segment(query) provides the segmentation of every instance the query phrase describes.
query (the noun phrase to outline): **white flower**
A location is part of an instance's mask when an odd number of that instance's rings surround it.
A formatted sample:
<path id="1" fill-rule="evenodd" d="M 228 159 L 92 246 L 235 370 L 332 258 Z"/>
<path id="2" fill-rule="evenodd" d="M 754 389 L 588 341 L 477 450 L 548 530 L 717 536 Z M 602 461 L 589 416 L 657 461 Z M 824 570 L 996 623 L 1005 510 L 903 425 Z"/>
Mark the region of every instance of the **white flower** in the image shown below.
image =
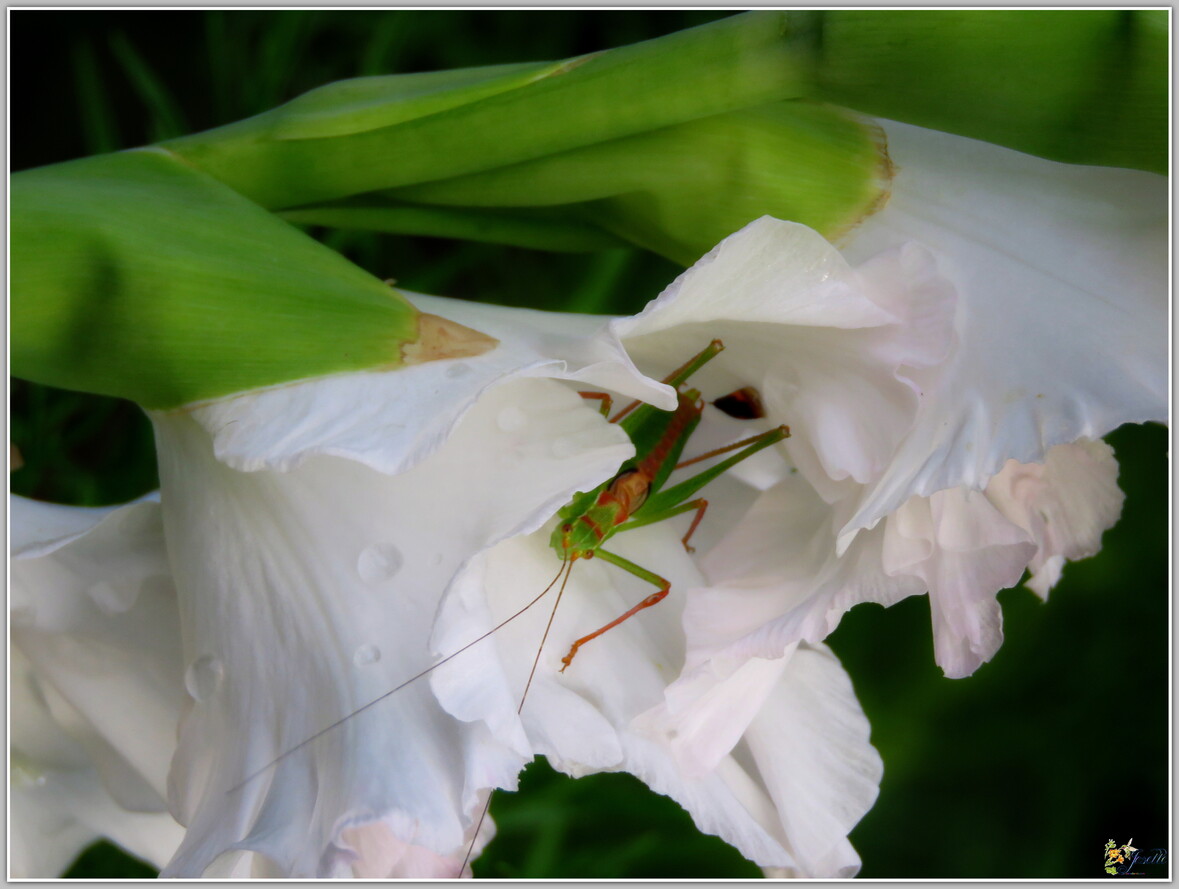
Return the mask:
<path id="1" fill-rule="evenodd" d="M 1001 642 L 1000 611 L 993 595 L 1032 568 L 1032 589 L 1045 596 L 1066 559 L 1090 555 L 1121 512 L 1115 463 L 1107 447 L 1092 440 L 1123 423 L 1166 419 L 1166 190 L 1160 177 L 1138 172 L 1057 164 L 971 140 L 885 121 L 891 157 L 899 165 L 891 201 L 849 236 L 848 256 L 866 256 L 916 243 L 927 246 L 956 291 L 955 342 L 944 362 L 914 370 L 910 377 L 921 393 L 919 411 L 880 472 L 831 485 L 845 474 L 799 461 L 802 478 L 788 479 L 766 492 L 738 527 L 703 562 L 713 586 L 692 597 L 685 620 L 693 657 L 767 655 L 801 639 L 822 640 L 857 601 L 893 602 L 904 595 L 930 591 L 938 662 L 949 676 L 964 676 L 993 655 Z M 884 405 L 858 412 L 864 424 L 892 422 Z"/>
<path id="2" fill-rule="evenodd" d="M 1066 560 L 1093 550 L 1120 506 L 1108 452 L 1092 439 L 1121 422 L 1165 414 L 1153 267 L 1126 282 L 1125 311 L 1050 287 L 1038 301 L 1013 290 L 1021 276 L 998 274 L 999 292 L 976 286 L 974 255 L 938 243 L 874 242 L 869 220 L 860 243 L 884 248 L 854 269 L 814 232 L 764 218 L 724 241 L 638 317 L 611 320 L 506 310 L 421 297 L 420 307 L 499 338 L 501 347 L 483 356 L 291 385 L 153 417 L 160 452 L 164 523 L 179 605 L 187 688 L 194 701 L 182 721 L 167 794 L 175 816 L 189 829 L 165 876 L 265 873 L 284 876 L 457 873 L 490 787 L 514 787 L 519 768 L 538 752 L 571 774 L 626 769 L 682 803 L 703 830 L 719 834 L 761 865 L 804 876 L 850 875 L 859 863 L 845 837 L 876 796 L 881 767 L 846 676 L 820 641 L 852 605 L 932 591 L 939 659 L 949 673 L 966 673 L 999 644 L 993 594 L 1030 565 L 1043 592 Z M 676 398 L 658 378 L 719 336 L 728 348 L 691 380 L 709 399 L 750 384 L 760 390 L 767 417 L 743 422 L 707 406 L 689 456 L 786 422 L 793 436 L 715 479 L 704 492 L 711 504 L 689 556 L 680 541 L 690 515 L 613 537 L 609 549 L 671 580 L 671 596 L 588 644 L 564 674 L 558 666 L 573 640 L 612 620 L 653 590 L 644 581 L 597 559 L 574 564 L 522 714 L 516 714 L 549 613 L 539 605 L 430 673 L 429 679 L 391 690 L 497 627 L 554 580 L 562 563 L 548 543 L 552 516 L 575 493 L 607 481 L 635 450 L 626 435 L 575 394 L 587 386 L 672 409 Z M 899 142 L 893 152 L 902 169 L 888 213 L 903 220 L 906 158 Z M 1050 349 L 1054 330 L 1075 338 Z M 1016 248 L 985 242 L 1001 258 Z"/>
<path id="3" fill-rule="evenodd" d="M 638 319 L 614 321 L 499 309 L 422 297 L 421 307 L 497 337 L 503 346 L 481 357 L 296 384 L 154 418 L 160 455 L 165 525 L 180 602 L 193 707 L 183 721 L 171 779 L 171 803 L 189 832 L 165 876 L 234 872 L 234 855 L 259 852 L 284 876 L 332 875 L 350 866 L 357 829 L 421 846 L 453 864 L 462 860 L 489 788 L 513 787 L 520 767 L 539 751 L 570 773 L 625 769 L 681 801 L 705 831 L 717 832 L 760 863 L 807 875 L 851 874 L 859 863 L 845 836 L 875 797 L 881 767 L 846 677 L 830 653 L 818 645 L 793 646 L 755 663 L 715 661 L 669 690 L 685 661 L 679 614 L 688 590 L 706 581 L 668 524 L 625 535 L 617 548 L 674 580 L 670 602 L 593 642 L 564 676 L 555 669 L 571 640 L 616 616 L 648 592 L 632 577 L 597 562 L 577 564 L 521 721 L 514 714 L 545 616 L 539 606 L 443 667 L 345 720 L 352 713 L 491 629 L 546 587 L 562 563 L 547 544 L 550 518 L 573 494 L 609 479 L 634 449 L 625 433 L 575 393 L 587 385 L 672 408 L 672 391 L 634 368 L 660 375 L 720 335 L 730 346 L 698 378 L 711 398 L 752 382 L 777 412 L 806 417 L 790 449 L 849 477 L 877 474 L 919 406 L 908 372 L 945 356 L 951 304 L 922 251 L 897 250 L 856 272 L 820 237 L 799 226 L 764 220 L 723 247 L 760 256 L 746 280 L 728 282 L 721 301 L 705 273 L 690 296 L 668 295 Z M 756 477 L 771 485 L 792 468 L 782 455 L 741 465 L 742 477 L 718 480 L 710 517 L 697 535 L 702 552 L 757 496 Z M 845 362 L 863 370 L 873 389 L 855 391 L 862 404 L 885 400 L 900 417 L 889 425 L 859 423 L 853 411 L 830 411 L 827 383 Z M 711 407 L 693 446 L 766 426 L 737 422 Z M 820 444 L 850 441 L 834 455 Z"/>
<path id="4" fill-rule="evenodd" d="M 102 836 L 160 867 L 180 843 L 182 829 L 167 812 L 164 798 L 167 769 L 183 695 L 179 665 L 175 604 L 164 553 L 157 503 L 142 502 L 115 509 L 88 509 L 54 506 L 12 496 L 9 503 L 12 522 L 10 695 L 11 791 L 10 875 L 16 878 L 56 877 L 87 844 Z"/>

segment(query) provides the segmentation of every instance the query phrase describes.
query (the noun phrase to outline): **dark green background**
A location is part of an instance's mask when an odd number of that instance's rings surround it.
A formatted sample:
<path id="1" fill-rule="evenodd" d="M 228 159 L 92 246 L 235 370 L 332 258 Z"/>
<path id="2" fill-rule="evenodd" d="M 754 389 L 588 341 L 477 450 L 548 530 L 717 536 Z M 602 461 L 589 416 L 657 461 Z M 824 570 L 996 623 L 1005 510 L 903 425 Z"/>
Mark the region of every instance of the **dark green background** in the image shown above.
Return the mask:
<path id="1" fill-rule="evenodd" d="M 831 640 L 853 678 L 886 766 L 879 802 L 852 835 L 868 877 L 1099 877 L 1105 840 L 1168 848 L 1169 644 L 1166 429 L 1155 426 L 1125 428 L 1108 437 L 1118 452 L 1127 502 L 1122 522 L 1106 535 L 1101 556 L 1069 567 L 1047 606 L 1023 588 L 1002 592 L 1007 640 L 995 659 L 967 680 L 945 680 L 933 663 L 927 601 L 912 598 L 889 610 L 864 605 L 849 613 Z M 648 12 L 63 12 L 15 10 L 11 13 L 11 168 L 15 170 L 139 144 L 221 124 L 265 109 L 312 87 L 342 77 L 570 56 L 652 37 L 725 15 L 706 11 Z M 499 794 L 493 807 L 500 835 L 476 866 L 480 875 L 502 877 L 693 877 L 757 875 L 758 871 L 717 840 L 695 834 L 685 814 L 626 775 L 570 781 L 534 765 L 518 794 Z M 380 278 L 395 277 L 405 288 L 515 305 L 617 312 L 634 312 L 674 276 L 676 268 L 652 256 L 623 250 L 594 255 L 558 255 L 434 240 L 322 231 L 324 239 Z M 12 436 L 28 465 L 12 474 L 13 491 L 49 500 L 96 505 L 126 500 L 156 485 L 149 426 L 134 405 L 16 382 L 11 391 Z M 106 844 L 96 844 L 70 870 L 70 877 L 147 876 L 152 873 Z"/>

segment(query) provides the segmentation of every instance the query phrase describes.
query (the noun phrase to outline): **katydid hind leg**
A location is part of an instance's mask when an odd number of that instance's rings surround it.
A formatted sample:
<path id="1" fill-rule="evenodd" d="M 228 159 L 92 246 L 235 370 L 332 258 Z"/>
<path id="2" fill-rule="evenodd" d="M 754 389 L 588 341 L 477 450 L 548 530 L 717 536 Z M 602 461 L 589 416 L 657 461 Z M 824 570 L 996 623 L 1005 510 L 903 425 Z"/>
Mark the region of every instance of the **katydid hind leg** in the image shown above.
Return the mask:
<path id="1" fill-rule="evenodd" d="M 621 530 L 652 523 L 668 516 L 667 511 L 678 507 L 707 484 L 731 468 L 764 449 L 790 436 L 789 428 L 783 425 L 752 437 L 741 451 L 686 479 L 652 494 L 643 505 Z"/>
<path id="2" fill-rule="evenodd" d="M 658 523 L 692 511 L 697 511 L 688 531 L 681 540 L 687 552 L 695 552 L 688 542 L 700 523 L 707 509 L 708 501 L 702 497 L 661 510 L 650 512 L 645 511 L 625 524 L 616 529 L 615 534 Z"/>
<path id="3" fill-rule="evenodd" d="M 758 443 L 768 435 L 775 433 L 781 430 L 785 430 L 785 437 L 789 437 L 789 427 L 782 426 L 776 429 L 761 433 L 703 453 L 679 463 L 673 468 L 677 470 L 732 451 Z"/>
<path id="4" fill-rule="evenodd" d="M 689 541 L 704 517 L 709 503 L 707 499 L 699 498 L 684 505 L 696 509 L 696 512 L 694 517 L 687 532 L 681 540 L 686 552 L 691 553 L 695 552 L 695 548 L 690 545 Z"/>

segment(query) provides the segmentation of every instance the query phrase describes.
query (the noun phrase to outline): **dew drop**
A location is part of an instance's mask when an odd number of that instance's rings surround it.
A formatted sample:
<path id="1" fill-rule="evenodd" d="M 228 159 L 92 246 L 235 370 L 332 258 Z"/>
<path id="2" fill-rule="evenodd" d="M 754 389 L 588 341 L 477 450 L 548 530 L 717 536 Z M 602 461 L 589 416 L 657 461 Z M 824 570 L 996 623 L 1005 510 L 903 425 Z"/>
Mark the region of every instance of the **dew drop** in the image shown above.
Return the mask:
<path id="1" fill-rule="evenodd" d="M 457 363 L 450 366 L 445 372 L 445 376 L 450 379 L 457 379 L 467 376 L 471 371 L 470 366 L 464 363 Z"/>
<path id="2" fill-rule="evenodd" d="M 392 578 L 400 569 L 403 563 L 403 557 L 399 549 L 391 543 L 378 543 L 369 545 L 362 550 L 357 560 L 357 571 L 362 580 L 368 583 L 378 583 Z"/>
<path id="3" fill-rule="evenodd" d="M 365 667 L 377 663 L 381 658 L 381 651 L 376 645 L 366 644 L 359 647 L 355 652 L 353 658 L 354 664 L 358 667 Z"/>
<path id="4" fill-rule="evenodd" d="M 499 412 L 495 422 L 500 431 L 507 433 L 519 431 L 527 424 L 527 415 L 517 405 L 510 405 Z"/>
<path id="5" fill-rule="evenodd" d="M 211 655 L 204 655 L 189 665 L 185 673 L 185 686 L 191 696 L 198 702 L 205 701 L 215 693 L 220 686 L 224 678 L 224 665 L 219 659 Z"/>

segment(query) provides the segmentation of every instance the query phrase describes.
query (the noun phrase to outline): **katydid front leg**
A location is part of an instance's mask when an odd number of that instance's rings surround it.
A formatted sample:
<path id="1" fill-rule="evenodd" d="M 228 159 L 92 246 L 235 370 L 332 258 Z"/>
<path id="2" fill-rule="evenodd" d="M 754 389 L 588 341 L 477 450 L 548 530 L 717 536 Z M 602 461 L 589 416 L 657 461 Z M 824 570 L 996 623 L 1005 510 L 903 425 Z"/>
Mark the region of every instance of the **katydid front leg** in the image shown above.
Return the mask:
<path id="1" fill-rule="evenodd" d="M 562 658 L 562 674 L 569 665 L 582 645 L 612 629 L 639 612 L 661 602 L 670 592 L 670 582 L 663 578 L 622 557 L 599 548 L 595 552 L 596 556 L 658 587 L 659 591 L 650 595 L 619 617 L 591 633 L 575 641 L 566 656 Z"/>
<path id="2" fill-rule="evenodd" d="M 708 506 L 707 499 L 699 498 L 685 502 L 687 498 L 728 469 L 759 451 L 787 437 L 790 429 L 780 426 L 739 442 L 709 452 L 686 463 L 741 448 L 739 452 L 666 490 L 652 496 L 624 523 L 614 529 L 615 534 L 663 521 L 694 510 L 696 514 L 682 543 L 688 552 L 694 551 L 688 542 L 698 526 Z M 618 618 L 592 633 L 577 640 L 563 659 L 562 673 L 581 646 L 618 625 L 638 612 L 662 601 L 670 591 L 670 582 L 628 560 L 597 547 L 581 557 L 589 558 L 595 554 L 609 562 L 660 588 L 659 592 L 650 596 Z"/>

